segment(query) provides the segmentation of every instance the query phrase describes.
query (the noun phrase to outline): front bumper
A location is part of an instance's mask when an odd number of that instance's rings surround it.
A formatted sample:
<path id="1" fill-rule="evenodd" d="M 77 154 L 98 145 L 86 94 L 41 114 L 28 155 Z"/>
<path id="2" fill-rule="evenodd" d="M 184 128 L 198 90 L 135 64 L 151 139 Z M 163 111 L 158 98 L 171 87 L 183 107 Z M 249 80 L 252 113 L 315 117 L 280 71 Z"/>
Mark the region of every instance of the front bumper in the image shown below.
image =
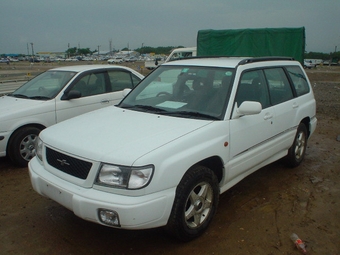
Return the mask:
<path id="1" fill-rule="evenodd" d="M 0 157 L 2 157 L 6 156 L 6 150 L 9 136 L 9 132 L 0 132 Z"/>
<path id="2" fill-rule="evenodd" d="M 91 188 L 84 188 L 73 184 L 57 177 L 44 169 L 37 159 L 33 158 L 28 165 L 31 182 L 33 187 L 36 192 L 43 196 L 48 197 L 74 212 L 74 214 L 83 219 L 100 224 L 105 225 L 99 220 L 98 211 L 100 209 L 112 210 L 118 213 L 120 222 L 120 227 L 126 229 L 143 229 L 159 227 L 166 225 L 171 211 L 175 195 L 175 188 L 170 189 L 147 195 L 134 197 L 105 192 Z"/>

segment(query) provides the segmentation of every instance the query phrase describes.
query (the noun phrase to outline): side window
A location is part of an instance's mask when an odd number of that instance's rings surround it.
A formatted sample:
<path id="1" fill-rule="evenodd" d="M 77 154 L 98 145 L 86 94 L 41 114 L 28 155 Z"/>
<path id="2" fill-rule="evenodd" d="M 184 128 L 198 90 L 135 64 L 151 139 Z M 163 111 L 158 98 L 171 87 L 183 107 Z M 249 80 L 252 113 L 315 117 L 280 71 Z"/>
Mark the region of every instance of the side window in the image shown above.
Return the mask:
<path id="1" fill-rule="evenodd" d="M 95 95 L 102 94 L 106 92 L 105 85 L 105 80 L 104 73 L 92 73 L 84 76 L 74 85 L 72 89 L 81 92 L 81 97 L 85 97 Z"/>
<path id="2" fill-rule="evenodd" d="M 287 71 L 291 80 L 292 80 L 297 96 L 300 96 L 309 93 L 310 89 L 306 78 L 303 72 L 300 67 L 296 66 L 292 66 L 286 68 Z"/>
<path id="3" fill-rule="evenodd" d="M 271 69 L 265 69 L 264 71 L 268 85 L 269 85 L 269 91 L 272 104 L 275 105 L 289 100 L 293 98 L 293 93 L 290 84 L 286 75 L 283 69 L 281 68 L 273 68 Z"/>
<path id="4" fill-rule="evenodd" d="M 255 70 L 257 71 L 252 71 L 243 73 L 241 77 L 237 92 L 236 99 L 236 101 L 239 107 L 244 101 L 253 101 L 260 102 L 262 106 L 263 109 L 269 107 L 270 105 L 268 90 L 263 73 L 261 70 Z"/>
<path id="5" fill-rule="evenodd" d="M 133 88 L 136 82 L 136 85 L 139 81 L 137 83 L 137 78 L 136 76 L 134 80 L 132 79 L 131 78 L 131 74 L 127 72 L 119 71 L 109 71 L 108 73 L 111 86 L 111 90 L 112 92 L 124 90 L 126 88 Z"/>
<path id="6" fill-rule="evenodd" d="M 132 74 L 132 77 L 133 87 L 137 85 L 141 80 L 140 78 Z"/>

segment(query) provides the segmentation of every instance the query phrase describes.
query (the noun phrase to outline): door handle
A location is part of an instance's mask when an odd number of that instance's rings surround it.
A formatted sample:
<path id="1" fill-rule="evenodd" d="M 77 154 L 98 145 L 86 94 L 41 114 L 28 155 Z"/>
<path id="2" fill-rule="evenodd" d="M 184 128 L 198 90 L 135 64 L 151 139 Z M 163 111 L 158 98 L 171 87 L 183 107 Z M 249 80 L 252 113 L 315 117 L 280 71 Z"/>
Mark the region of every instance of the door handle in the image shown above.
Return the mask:
<path id="1" fill-rule="evenodd" d="M 103 104 L 107 104 L 111 101 L 107 100 L 102 100 L 101 103 Z"/>
<path id="2" fill-rule="evenodd" d="M 269 113 L 266 113 L 264 116 L 264 120 L 267 120 L 273 118 L 273 114 Z"/>
<path id="3" fill-rule="evenodd" d="M 295 102 L 294 101 L 293 106 L 294 109 L 299 107 L 299 105 Z"/>

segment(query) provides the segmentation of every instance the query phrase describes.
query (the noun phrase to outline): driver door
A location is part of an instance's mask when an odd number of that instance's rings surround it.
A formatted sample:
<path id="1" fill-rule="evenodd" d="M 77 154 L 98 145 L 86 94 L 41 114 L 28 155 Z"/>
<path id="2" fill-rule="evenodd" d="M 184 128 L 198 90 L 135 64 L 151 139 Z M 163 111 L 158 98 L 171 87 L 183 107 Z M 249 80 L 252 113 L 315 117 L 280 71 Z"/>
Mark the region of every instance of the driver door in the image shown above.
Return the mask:
<path id="1" fill-rule="evenodd" d="M 262 106 L 262 111 L 258 114 L 234 117 L 235 115 L 230 119 L 230 170 L 228 174 L 228 181 L 238 177 L 265 160 L 271 152 L 267 144 L 273 135 L 274 131 L 273 125 L 275 117 L 274 109 L 270 104 L 268 90 L 262 70 L 257 70 L 243 73 L 239 83 L 234 104 L 234 113 L 237 109 L 244 101 L 251 101 L 260 102 Z"/>
<path id="2" fill-rule="evenodd" d="M 90 73 L 75 81 L 75 83 L 69 84 L 72 86 L 71 90 L 75 90 L 81 92 L 81 96 L 82 97 L 68 100 L 64 100 L 58 99 L 56 102 L 56 115 L 57 123 L 67 119 L 95 110 L 111 105 L 112 101 L 106 81 L 106 72 L 102 72 L 100 73 Z"/>

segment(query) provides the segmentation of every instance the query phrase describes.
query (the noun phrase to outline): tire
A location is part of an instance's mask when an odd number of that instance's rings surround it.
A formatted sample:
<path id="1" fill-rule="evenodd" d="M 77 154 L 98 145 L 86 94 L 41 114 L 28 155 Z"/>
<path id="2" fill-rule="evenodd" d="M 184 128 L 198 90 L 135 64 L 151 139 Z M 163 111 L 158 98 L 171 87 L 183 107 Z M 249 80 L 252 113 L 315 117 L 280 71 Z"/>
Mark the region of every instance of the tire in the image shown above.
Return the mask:
<path id="1" fill-rule="evenodd" d="M 286 157 L 286 161 L 289 167 L 296 167 L 300 165 L 304 158 L 306 152 L 307 142 L 307 129 L 305 125 L 306 124 L 301 123 L 298 127 L 297 132 L 292 145 L 288 151 L 288 153 Z"/>
<path id="2" fill-rule="evenodd" d="M 209 225 L 216 211 L 219 200 L 219 189 L 217 177 L 209 168 L 202 166 L 194 166 L 184 175 L 176 190 L 176 194 L 173 206 L 167 225 L 165 226 L 165 230 L 171 235 L 182 241 L 189 241 L 203 234 Z"/>
<path id="3" fill-rule="evenodd" d="M 20 167 L 27 167 L 28 162 L 35 156 L 35 143 L 41 130 L 35 127 L 24 127 L 14 132 L 12 136 L 9 141 L 8 149 L 8 153 L 9 157 L 14 164 Z"/>

